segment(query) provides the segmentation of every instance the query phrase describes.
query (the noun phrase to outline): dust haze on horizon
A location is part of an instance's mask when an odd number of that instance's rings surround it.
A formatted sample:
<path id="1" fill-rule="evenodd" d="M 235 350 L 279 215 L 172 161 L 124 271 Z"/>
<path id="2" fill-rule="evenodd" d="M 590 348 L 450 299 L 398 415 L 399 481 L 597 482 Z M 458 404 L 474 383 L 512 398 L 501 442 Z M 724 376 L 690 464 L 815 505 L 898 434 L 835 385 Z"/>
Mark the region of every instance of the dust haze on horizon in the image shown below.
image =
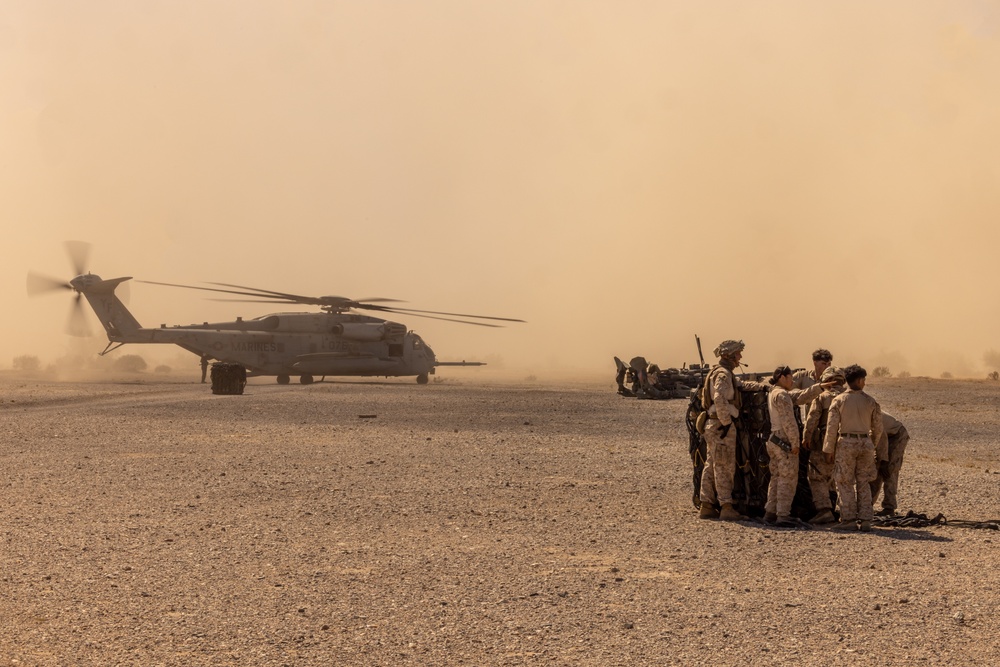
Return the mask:
<path id="1" fill-rule="evenodd" d="M 985 376 L 1000 344 L 1000 5 L 990 2 L 482 2 L 72 2 L 15 0 L 0 7 L 0 194 L 5 222 L 0 287 L 5 314 L 0 369 L 20 354 L 38 355 L 46 364 L 81 348 L 96 355 L 107 344 L 102 332 L 81 344 L 64 335 L 71 295 L 25 296 L 27 271 L 71 279 L 64 240 L 91 242 L 90 270 L 98 275 L 178 283 L 226 282 L 300 294 L 403 298 L 413 308 L 524 318 L 529 323 L 496 330 L 397 316 L 426 339 L 441 360 L 477 359 L 540 376 L 614 372 L 611 357 L 641 355 L 666 367 L 698 360 L 693 335 L 700 334 L 707 357 L 722 338 L 743 338 L 751 369 L 806 365 L 815 347 L 831 348 L 839 365 L 854 362 L 925 375 Z M 133 283 L 129 308 L 145 327 L 255 317 L 282 307 L 214 302 L 198 293 Z M 127 346 L 120 351 L 150 358 L 188 354 L 169 346 Z"/>

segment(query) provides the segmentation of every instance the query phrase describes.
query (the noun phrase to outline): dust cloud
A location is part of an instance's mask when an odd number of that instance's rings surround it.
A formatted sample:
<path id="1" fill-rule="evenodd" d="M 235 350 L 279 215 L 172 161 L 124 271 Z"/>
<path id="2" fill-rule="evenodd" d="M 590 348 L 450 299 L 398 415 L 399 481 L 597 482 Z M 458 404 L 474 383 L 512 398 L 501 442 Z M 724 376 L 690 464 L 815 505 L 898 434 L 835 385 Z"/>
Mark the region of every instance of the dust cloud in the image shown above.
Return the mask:
<path id="1" fill-rule="evenodd" d="M 410 307 L 524 318 L 529 324 L 492 329 L 397 317 L 424 336 L 442 360 L 487 359 L 510 370 L 549 376 L 612 372 L 611 356 L 642 354 L 666 367 L 697 360 L 693 334 L 701 335 L 707 354 L 723 338 L 743 338 L 751 369 L 806 365 L 815 346 L 831 348 L 837 363 L 859 362 L 916 374 L 983 377 L 996 357 L 998 323 L 1000 178 L 1000 8 L 993 2 L 484 2 L 41 2 L 12 0 L 0 10 L 0 194 L 5 222 L 0 287 L 5 313 L 0 368 L 22 353 L 52 362 L 82 345 L 96 355 L 106 341 L 71 342 L 63 333 L 71 294 L 25 297 L 27 271 L 72 278 L 62 241 L 75 238 L 94 244 L 88 269 L 102 276 L 184 283 L 221 281 L 301 294 L 405 298 Z M 134 283 L 129 307 L 145 327 L 265 315 L 270 306 L 213 302 L 196 293 Z"/>

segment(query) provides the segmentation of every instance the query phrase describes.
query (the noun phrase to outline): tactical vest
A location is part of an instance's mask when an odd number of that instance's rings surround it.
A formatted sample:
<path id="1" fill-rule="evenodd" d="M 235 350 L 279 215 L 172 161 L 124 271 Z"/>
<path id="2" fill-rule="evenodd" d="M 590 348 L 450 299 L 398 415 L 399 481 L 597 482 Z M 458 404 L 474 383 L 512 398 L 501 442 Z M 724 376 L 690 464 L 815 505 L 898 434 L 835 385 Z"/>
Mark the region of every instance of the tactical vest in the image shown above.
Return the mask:
<path id="1" fill-rule="evenodd" d="M 732 371 L 720 365 L 714 365 L 707 375 L 701 390 L 701 398 L 703 409 L 707 412 L 714 403 L 711 388 L 713 379 L 720 371 L 729 374 L 731 383 L 734 389 L 733 405 L 739 410 L 742 408 L 742 397 L 741 392 L 736 382 L 735 377 Z"/>
<path id="2" fill-rule="evenodd" d="M 828 422 L 830 410 L 830 406 L 823 403 L 822 398 L 823 394 L 821 394 L 820 401 L 820 416 L 818 424 L 813 436 L 814 442 L 822 443 L 825 438 Z M 831 401 L 843 392 L 839 392 L 835 393 L 832 392 Z"/>

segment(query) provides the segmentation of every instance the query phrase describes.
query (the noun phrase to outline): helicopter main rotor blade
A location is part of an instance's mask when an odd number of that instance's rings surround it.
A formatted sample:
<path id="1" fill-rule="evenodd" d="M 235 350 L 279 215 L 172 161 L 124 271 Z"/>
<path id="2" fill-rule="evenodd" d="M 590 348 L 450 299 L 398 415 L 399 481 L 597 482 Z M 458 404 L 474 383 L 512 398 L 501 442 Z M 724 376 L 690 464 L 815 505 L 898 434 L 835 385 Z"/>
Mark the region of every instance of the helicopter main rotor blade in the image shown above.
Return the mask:
<path id="1" fill-rule="evenodd" d="M 67 326 L 67 334 L 77 337 L 90 337 L 90 329 L 81 300 L 82 295 L 78 293 L 71 308 L 69 320 Z"/>
<path id="2" fill-rule="evenodd" d="M 177 287 L 187 289 L 233 294 L 252 297 L 264 297 L 268 294 L 261 294 L 257 293 L 206 287 L 193 286 L 189 285 L 177 284 L 152 281 L 139 280 L 140 283 Z M 281 303 L 293 303 L 299 300 L 295 298 L 288 297 L 287 301 Z"/>
<path id="3" fill-rule="evenodd" d="M 287 300 L 276 300 L 254 299 L 236 299 L 214 298 L 210 298 L 206 300 L 217 302 L 246 303 L 261 303 L 274 304 L 289 305 L 295 303 Z"/>
<path id="4" fill-rule="evenodd" d="M 483 327 L 496 328 L 503 328 L 503 325 L 475 322 L 471 322 L 463 320 L 441 317 L 437 317 L 430 315 L 423 315 L 407 312 L 396 311 L 390 308 L 379 308 L 380 311 L 385 312 L 403 314 L 409 316 L 445 321 Z"/>
<path id="5" fill-rule="evenodd" d="M 243 290 L 251 290 L 258 293 L 251 296 L 275 296 L 305 303 L 319 302 L 318 298 L 279 292 L 257 288 L 216 282 L 209 282 L 209 284 L 235 288 Z M 344 298 L 346 302 L 351 300 Z M 344 297 L 334 297 L 337 298 L 342 298 Z"/>
<path id="6" fill-rule="evenodd" d="M 35 273 L 29 272 L 27 276 L 27 292 L 29 296 L 34 296 L 45 293 L 66 289 L 73 290 L 72 286 L 66 281 Z"/>
<path id="7" fill-rule="evenodd" d="M 406 303 L 406 301 L 397 299 L 377 297 L 369 298 L 358 299 L 357 302 L 364 304 L 365 303 Z"/>
<path id="8" fill-rule="evenodd" d="M 65 245 L 75 272 L 74 275 L 83 275 L 86 271 L 91 246 L 88 243 L 79 241 L 67 241 Z"/>
<path id="9" fill-rule="evenodd" d="M 330 295 L 323 297 L 312 297 L 274 291 L 251 287 L 232 284 L 213 282 L 207 283 L 224 287 L 228 287 L 245 290 L 252 290 L 259 293 L 255 296 L 276 296 L 296 301 L 300 303 L 323 305 L 329 305 L 331 300 L 342 300 L 345 305 L 350 304 L 359 304 L 362 308 L 364 303 L 406 303 L 402 300 L 380 297 L 376 297 L 364 299 L 351 299 L 346 297 L 334 296 Z"/>
<path id="10" fill-rule="evenodd" d="M 409 314 L 426 313 L 437 315 L 445 315 L 455 317 L 460 317 L 512 322 L 525 323 L 525 321 L 520 319 L 466 314 L 444 312 L 420 310 L 392 307 L 393 312 Z M 379 307 L 374 309 L 382 310 L 387 308 Z"/>
<path id="11" fill-rule="evenodd" d="M 293 303 L 322 306 L 326 309 L 336 309 L 338 313 L 349 308 L 391 313 L 493 328 L 503 326 L 451 318 L 464 318 L 523 323 L 522 319 L 423 310 L 377 305 L 379 303 L 405 303 L 399 300 L 377 297 L 360 301 L 338 296 L 311 297 L 227 283 L 211 282 L 206 283 L 217 287 L 206 287 L 151 281 L 137 281 L 142 283 L 250 297 L 249 299 L 212 299 L 218 301 L 283 304 Z"/>

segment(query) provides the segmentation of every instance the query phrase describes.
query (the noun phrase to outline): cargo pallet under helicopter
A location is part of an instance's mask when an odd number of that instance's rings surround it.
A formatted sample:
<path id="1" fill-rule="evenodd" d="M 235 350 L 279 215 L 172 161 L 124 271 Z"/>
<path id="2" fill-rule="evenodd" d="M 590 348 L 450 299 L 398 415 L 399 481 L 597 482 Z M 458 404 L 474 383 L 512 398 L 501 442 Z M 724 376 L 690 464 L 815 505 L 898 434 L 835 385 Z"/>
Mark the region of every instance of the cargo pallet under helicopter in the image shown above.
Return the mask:
<path id="1" fill-rule="evenodd" d="M 76 302 L 71 315 L 69 333 L 84 336 L 87 327 L 79 297 L 85 297 L 106 330 L 109 342 L 101 356 L 128 344 L 175 344 L 203 358 L 244 365 L 250 376 L 276 376 L 278 384 L 288 384 L 291 376 L 299 376 L 301 384 L 311 384 L 316 376 L 416 376 L 417 383 L 425 385 L 438 366 L 483 366 L 481 362 L 441 362 L 420 336 L 400 323 L 349 311 L 369 310 L 490 327 L 503 326 L 469 319 L 523 323 L 518 319 L 410 309 L 383 305 L 400 301 L 380 298 L 357 300 L 336 296 L 310 297 L 222 283 L 209 283 L 218 287 L 202 287 L 145 281 L 138 282 L 249 297 L 229 300 L 242 302 L 317 305 L 322 312 L 275 313 L 252 319 L 196 325 L 143 328 L 114 292 L 128 277 L 104 280 L 83 270 L 89 246 L 73 241 L 67 244 L 78 275 L 68 282 L 34 274 L 28 275 L 28 294 L 68 289 L 76 292 Z"/>

